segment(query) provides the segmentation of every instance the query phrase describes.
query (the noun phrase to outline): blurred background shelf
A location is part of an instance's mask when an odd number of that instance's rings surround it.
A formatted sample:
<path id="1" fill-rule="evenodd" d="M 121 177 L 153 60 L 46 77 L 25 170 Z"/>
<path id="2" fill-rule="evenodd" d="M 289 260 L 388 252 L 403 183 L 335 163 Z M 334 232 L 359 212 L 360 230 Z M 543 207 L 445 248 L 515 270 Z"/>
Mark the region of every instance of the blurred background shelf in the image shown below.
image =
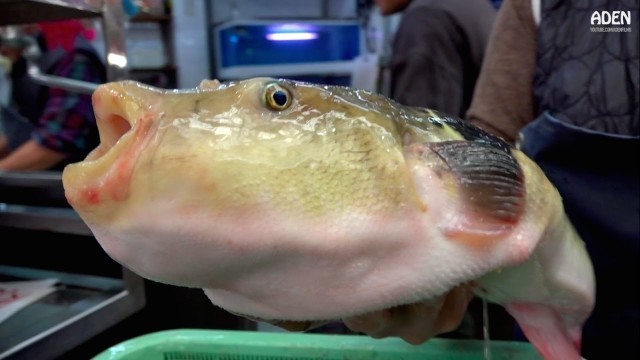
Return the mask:
<path id="1" fill-rule="evenodd" d="M 132 17 L 130 21 L 134 23 L 155 22 L 170 22 L 172 18 L 170 14 L 163 14 L 161 15 L 151 14 L 142 13 Z"/>
<path id="2" fill-rule="evenodd" d="M 31 23 L 42 21 L 49 21 L 62 20 L 74 18 L 85 18 L 98 17 L 102 15 L 103 0 L 53 0 L 49 1 L 45 0 L 0 0 L 0 26 Z"/>
<path id="3" fill-rule="evenodd" d="M 0 202 L 11 204 L 34 205 L 57 207 L 67 207 L 69 206 L 66 200 L 62 186 L 62 175 L 60 172 L 46 171 L 41 172 L 6 172 L 0 173 Z"/>
<path id="4" fill-rule="evenodd" d="M 21 310 L 0 323 L 0 359 L 55 359 L 82 345 L 143 309 L 146 303 L 144 280 L 109 258 L 99 245 L 90 230 L 66 201 L 60 172 L 46 171 L 22 173 L 0 173 L 0 282 L 55 278 L 59 281 L 55 291 Z M 94 18 L 101 20 L 107 69 L 107 81 L 113 81 L 128 78 L 128 70 L 109 58 L 126 59 L 124 11 L 120 0 L 80 0 L 30 1 L 0 0 L 0 26 L 73 19 Z M 44 75 L 43 80 L 49 86 L 62 86 Z"/>
<path id="5" fill-rule="evenodd" d="M 32 206 L 14 205 L 4 203 L 0 205 L 0 227 L 11 227 L 23 229 L 53 232 L 89 236 L 93 235 L 91 231 L 77 214 L 76 212 L 70 209 L 49 208 Z"/>
<path id="6" fill-rule="evenodd" d="M 142 291 L 142 283 L 133 276 L 125 274 L 124 279 L 117 279 L 87 275 L 72 274 L 47 270 L 6 266 L 0 266 L 0 281 L 14 281 L 44 279 L 58 279 L 59 281 L 55 291 L 11 316 L 0 325 L 0 359 L 41 359 L 52 358 L 60 355 L 98 333 L 130 316 L 132 309 L 142 307 L 144 299 L 136 294 Z"/>
<path id="7" fill-rule="evenodd" d="M 160 14 L 140 13 L 131 18 L 127 30 L 127 50 L 130 61 L 129 75 L 131 79 L 150 85 L 162 88 L 178 88 L 178 69 L 176 65 L 173 33 L 174 29 L 172 15 L 168 13 Z"/>
<path id="8" fill-rule="evenodd" d="M 0 173 L 0 232 L 2 236 L 0 256 L 0 281 L 18 281 L 54 278 L 60 280 L 56 291 L 21 310 L 0 323 L 0 359 L 53 359 L 77 347 L 142 309 L 145 304 L 144 281 L 108 257 L 100 247 L 90 230 L 66 201 L 60 172 Z"/>

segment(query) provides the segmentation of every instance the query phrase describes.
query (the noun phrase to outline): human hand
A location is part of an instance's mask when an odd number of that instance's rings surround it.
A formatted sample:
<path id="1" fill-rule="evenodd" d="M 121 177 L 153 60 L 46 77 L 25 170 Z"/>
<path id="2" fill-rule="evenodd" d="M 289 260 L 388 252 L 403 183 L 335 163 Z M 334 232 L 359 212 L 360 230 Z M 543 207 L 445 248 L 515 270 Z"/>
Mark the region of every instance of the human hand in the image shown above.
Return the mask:
<path id="1" fill-rule="evenodd" d="M 418 345 L 437 335 L 455 330 L 460 324 L 465 314 L 468 305 L 474 296 L 469 286 L 464 285 L 455 288 L 442 296 L 417 303 L 390 308 L 342 320 L 351 330 L 364 333 L 374 338 L 382 338 L 396 335 L 411 344 Z"/>

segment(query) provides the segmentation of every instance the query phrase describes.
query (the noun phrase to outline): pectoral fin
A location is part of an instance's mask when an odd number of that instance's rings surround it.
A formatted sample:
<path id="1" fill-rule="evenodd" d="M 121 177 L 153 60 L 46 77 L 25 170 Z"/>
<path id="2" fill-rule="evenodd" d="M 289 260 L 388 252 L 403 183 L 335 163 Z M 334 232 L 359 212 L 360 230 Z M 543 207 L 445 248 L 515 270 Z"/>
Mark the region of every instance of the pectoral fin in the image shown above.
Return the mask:
<path id="1" fill-rule="evenodd" d="M 429 144 L 430 149 L 441 158 L 446 166 L 445 170 L 455 179 L 463 200 L 488 221 L 511 223 L 516 223 L 523 211 L 525 191 L 521 167 L 508 149 L 497 147 L 485 142 L 467 141 L 446 141 Z"/>
<path id="2" fill-rule="evenodd" d="M 414 171 L 414 179 L 427 205 L 436 202 L 440 213 L 437 222 L 446 237 L 476 249 L 481 249 L 492 244 L 515 227 L 518 223 L 524 211 L 525 199 L 525 188 L 523 172 L 518 162 L 511 153 L 510 148 L 483 141 L 456 140 L 423 144 L 413 144 L 408 147 L 408 156 L 413 157 L 418 164 L 416 168 L 429 168 L 422 176 Z"/>

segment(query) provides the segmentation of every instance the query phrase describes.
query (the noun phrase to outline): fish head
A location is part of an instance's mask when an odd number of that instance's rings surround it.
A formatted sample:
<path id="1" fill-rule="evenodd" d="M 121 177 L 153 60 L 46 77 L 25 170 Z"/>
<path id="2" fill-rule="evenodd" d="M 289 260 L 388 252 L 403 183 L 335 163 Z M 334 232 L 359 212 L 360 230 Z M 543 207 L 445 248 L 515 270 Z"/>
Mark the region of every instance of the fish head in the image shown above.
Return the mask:
<path id="1" fill-rule="evenodd" d="M 342 171 L 364 168 L 361 159 L 366 158 L 373 163 L 389 164 L 401 161 L 401 141 L 393 123 L 381 112 L 356 104 L 325 87 L 274 79 L 254 79 L 233 83 L 204 82 L 196 91 L 163 91 L 132 82 L 111 83 L 100 87 L 92 96 L 102 143 L 82 163 L 69 166 L 65 172 L 69 201 L 82 213 L 107 216 L 125 206 L 134 206 L 142 179 L 147 179 L 145 196 L 159 197 L 182 191 L 175 184 L 187 190 L 182 196 L 199 195 L 187 202 L 206 201 L 210 207 L 222 210 L 259 202 L 262 195 L 271 191 L 268 206 L 290 209 L 296 205 L 285 200 L 284 191 L 293 196 L 312 193 L 327 195 Z M 303 202 L 307 210 L 315 204 L 313 195 L 296 198 L 295 204 Z M 341 164 L 336 170 L 320 163 Z M 322 190 L 312 191 L 310 181 Z M 397 182 L 397 178 L 389 178 L 389 183 Z"/>

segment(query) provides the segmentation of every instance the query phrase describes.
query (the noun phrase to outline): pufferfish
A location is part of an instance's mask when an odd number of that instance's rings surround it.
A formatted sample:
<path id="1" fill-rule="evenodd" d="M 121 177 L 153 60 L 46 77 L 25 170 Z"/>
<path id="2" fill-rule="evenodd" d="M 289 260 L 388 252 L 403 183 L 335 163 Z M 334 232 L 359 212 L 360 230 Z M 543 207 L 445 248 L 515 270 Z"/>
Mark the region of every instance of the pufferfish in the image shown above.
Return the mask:
<path id="1" fill-rule="evenodd" d="M 499 139 L 456 118 L 428 109 L 402 106 L 381 95 L 355 89 L 267 78 L 258 78 L 235 82 L 203 81 L 197 89 L 161 90 L 130 81 L 107 83 L 97 88 L 92 99 L 102 142 L 84 161 L 65 167 L 62 179 L 68 201 L 90 228 L 105 252 L 118 262 L 150 281 L 202 289 L 214 304 L 233 313 L 269 321 L 318 321 L 343 318 L 437 297 L 461 284 L 473 284 L 475 294 L 504 307 L 517 321 L 528 338 L 546 359 L 580 359 L 581 327 L 593 309 L 595 296 L 593 268 L 584 244 L 565 215 L 560 195 L 538 166 L 518 150 Z"/>

